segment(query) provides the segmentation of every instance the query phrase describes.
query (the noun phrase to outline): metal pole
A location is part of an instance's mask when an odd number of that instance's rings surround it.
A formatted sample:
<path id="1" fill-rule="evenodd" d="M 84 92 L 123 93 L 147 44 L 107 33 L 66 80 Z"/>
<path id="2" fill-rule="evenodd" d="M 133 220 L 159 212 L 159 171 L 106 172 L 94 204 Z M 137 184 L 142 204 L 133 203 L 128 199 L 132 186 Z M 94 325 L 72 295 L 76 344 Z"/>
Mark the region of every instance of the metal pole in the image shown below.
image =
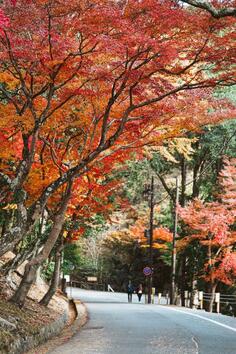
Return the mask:
<path id="1" fill-rule="evenodd" d="M 177 207 L 179 200 L 179 184 L 178 177 L 176 177 L 176 198 L 175 202 L 174 221 L 174 230 L 173 234 L 172 251 L 172 265 L 171 284 L 171 293 L 170 304 L 174 304 L 175 303 L 176 289 L 176 242 L 177 230 L 178 222 Z"/>
<path id="2" fill-rule="evenodd" d="M 153 223 L 154 205 L 154 178 L 152 175 L 151 182 L 150 201 L 150 219 L 149 232 L 150 230 L 149 239 L 149 265 L 152 271 L 153 269 Z M 152 303 L 151 302 L 152 296 L 152 284 L 153 276 L 152 273 L 149 277 L 148 288 L 148 304 Z"/>

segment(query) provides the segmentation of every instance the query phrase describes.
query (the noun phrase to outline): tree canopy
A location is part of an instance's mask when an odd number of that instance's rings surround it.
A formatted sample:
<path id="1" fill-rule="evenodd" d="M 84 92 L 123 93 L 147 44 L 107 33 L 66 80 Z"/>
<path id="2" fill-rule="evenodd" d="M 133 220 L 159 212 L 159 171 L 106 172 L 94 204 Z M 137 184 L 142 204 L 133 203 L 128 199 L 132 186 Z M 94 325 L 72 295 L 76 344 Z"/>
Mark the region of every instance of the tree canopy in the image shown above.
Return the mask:
<path id="1" fill-rule="evenodd" d="M 208 123 L 216 123 L 235 117 L 235 106 L 227 99 L 213 96 L 215 87 L 227 87 L 235 84 L 235 20 L 233 16 L 211 16 L 208 11 L 196 11 L 180 2 L 148 0 L 141 1 L 79 0 L 68 1 L 30 0 L 6 1 L 1 5 L 0 20 L 0 108 L 1 112 L 0 135 L 2 147 L 0 154 L 0 199 L 3 215 L 10 214 L 8 210 L 14 210 L 2 229 L 0 244 L 0 255 L 15 249 L 23 239 L 31 234 L 36 226 L 46 215 L 52 226 L 43 245 L 35 258 L 30 260 L 20 286 L 12 300 L 23 305 L 37 269 L 48 257 L 62 232 L 67 213 L 74 218 L 79 214 L 84 216 L 101 210 L 103 206 L 110 207 L 110 192 L 120 183 L 108 180 L 107 176 L 135 152 L 136 159 L 141 159 L 144 154 L 143 147 L 158 147 L 165 142 L 190 132 L 195 132 Z M 219 9 L 220 1 L 206 4 L 205 9 Z"/>

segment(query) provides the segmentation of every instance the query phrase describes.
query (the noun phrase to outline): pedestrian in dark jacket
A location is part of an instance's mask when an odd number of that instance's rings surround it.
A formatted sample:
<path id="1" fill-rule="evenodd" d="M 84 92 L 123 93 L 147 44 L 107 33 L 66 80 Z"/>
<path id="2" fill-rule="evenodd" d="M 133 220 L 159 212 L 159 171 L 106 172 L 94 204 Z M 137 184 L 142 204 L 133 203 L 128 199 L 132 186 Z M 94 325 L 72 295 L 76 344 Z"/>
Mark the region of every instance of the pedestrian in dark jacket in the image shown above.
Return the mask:
<path id="1" fill-rule="evenodd" d="M 139 303 L 141 300 L 143 291 L 142 284 L 139 284 L 139 285 L 136 290 L 136 292 L 138 297 Z"/>
<path id="2" fill-rule="evenodd" d="M 132 302 L 132 295 L 134 291 L 133 285 L 132 285 L 131 281 L 129 281 L 127 289 L 128 298 L 128 302 Z"/>

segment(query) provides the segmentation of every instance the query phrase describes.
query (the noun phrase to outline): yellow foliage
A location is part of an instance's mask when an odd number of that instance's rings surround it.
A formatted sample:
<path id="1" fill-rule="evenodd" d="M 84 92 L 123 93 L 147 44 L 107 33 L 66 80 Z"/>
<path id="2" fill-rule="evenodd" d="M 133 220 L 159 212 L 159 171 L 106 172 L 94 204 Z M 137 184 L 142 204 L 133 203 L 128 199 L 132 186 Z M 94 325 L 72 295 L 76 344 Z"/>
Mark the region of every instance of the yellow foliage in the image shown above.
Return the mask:
<path id="1" fill-rule="evenodd" d="M 194 151 L 192 147 L 192 143 L 195 143 L 197 140 L 197 138 L 191 138 L 193 139 L 182 137 L 178 137 L 180 138 L 175 138 L 168 140 L 166 146 L 158 146 L 155 151 L 159 151 L 160 154 L 169 161 L 174 163 L 178 163 L 178 162 L 174 157 L 174 153 L 177 152 L 182 155 L 185 159 L 190 160 L 191 156 Z"/>
<path id="2" fill-rule="evenodd" d="M 167 161 L 175 163 L 179 163 L 178 162 L 171 153 L 168 148 L 164 146 L 160 146 L 158 149 L 160 153 Z"/>
<path id="3" fill-rule="evenodd" d="M 11 73 L 4 71 L 6 72 L 1 72 L 0 75 L 0 82 L 3 83 L 7 84 L 8 89 L 12 90 L 16 88 L 19 82 L 18 79 L 16 79 Z"/>
<path id="4" fill-rule="evenodd" d="M 6 206 L 1 209 L 5 210 L 16 210 L 17 208 L 17 204 L 7 204 Z"/>
<path id="5" fill-rule="evenodd" d="M 68 231 L 65 230 L 63 233 L 63 237 L 66 238 L 68 234 Z"/>

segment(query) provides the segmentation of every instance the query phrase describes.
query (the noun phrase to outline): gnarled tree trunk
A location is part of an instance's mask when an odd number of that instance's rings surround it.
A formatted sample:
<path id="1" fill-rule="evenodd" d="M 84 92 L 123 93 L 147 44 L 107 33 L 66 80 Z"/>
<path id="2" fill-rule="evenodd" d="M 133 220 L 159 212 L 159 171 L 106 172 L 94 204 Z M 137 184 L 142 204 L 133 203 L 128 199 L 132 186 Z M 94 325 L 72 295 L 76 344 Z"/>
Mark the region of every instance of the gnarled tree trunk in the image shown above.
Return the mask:
<path id="1" fill-rule="evenodd" d="M 27 264 L 25 268 L 25 272 L 21 282 L 18 288 L 12 297 L 10 301 L 16 303 L 19 307 L 23 307 L 28 293 L 36 277 L 37 270 L 48 257 L 58 238 L 60 234 L 64 222 L 65 214 L 70 197 L 72 185 L 72 181 L 68 182 L 66 191 L 62 200 L 61 205 L 54 217 L 54 221 L 53 226 L 46 242 L 38 256 L 33 259 Z"/>
<path id="2" fill-rule="evenodd" d="M 30 249 L 24 250 L 20 249 L 14 258 L 8 261 L 1 269 L 3 274 L 6 278 L 11 277 L 11 274 L 27 260 L 31 259 L 36 256 L 36 255 L 39 251 L 40 247 L 40 238 L 33 240 L 31 247 L 28 248 Z"/>
<path id="3" fill-rule="evenodd" d="M 40 302 L 41 305 L 47 306 L 54 295 L 58 287 L 60 275 L 61 261 L 61 253 L 63 249 L 63 245 L 61 241 L 60 244 L 57 246 L 55 254 L 55 260 L 54 269 L 50 285 L 48 290 Z"/>

